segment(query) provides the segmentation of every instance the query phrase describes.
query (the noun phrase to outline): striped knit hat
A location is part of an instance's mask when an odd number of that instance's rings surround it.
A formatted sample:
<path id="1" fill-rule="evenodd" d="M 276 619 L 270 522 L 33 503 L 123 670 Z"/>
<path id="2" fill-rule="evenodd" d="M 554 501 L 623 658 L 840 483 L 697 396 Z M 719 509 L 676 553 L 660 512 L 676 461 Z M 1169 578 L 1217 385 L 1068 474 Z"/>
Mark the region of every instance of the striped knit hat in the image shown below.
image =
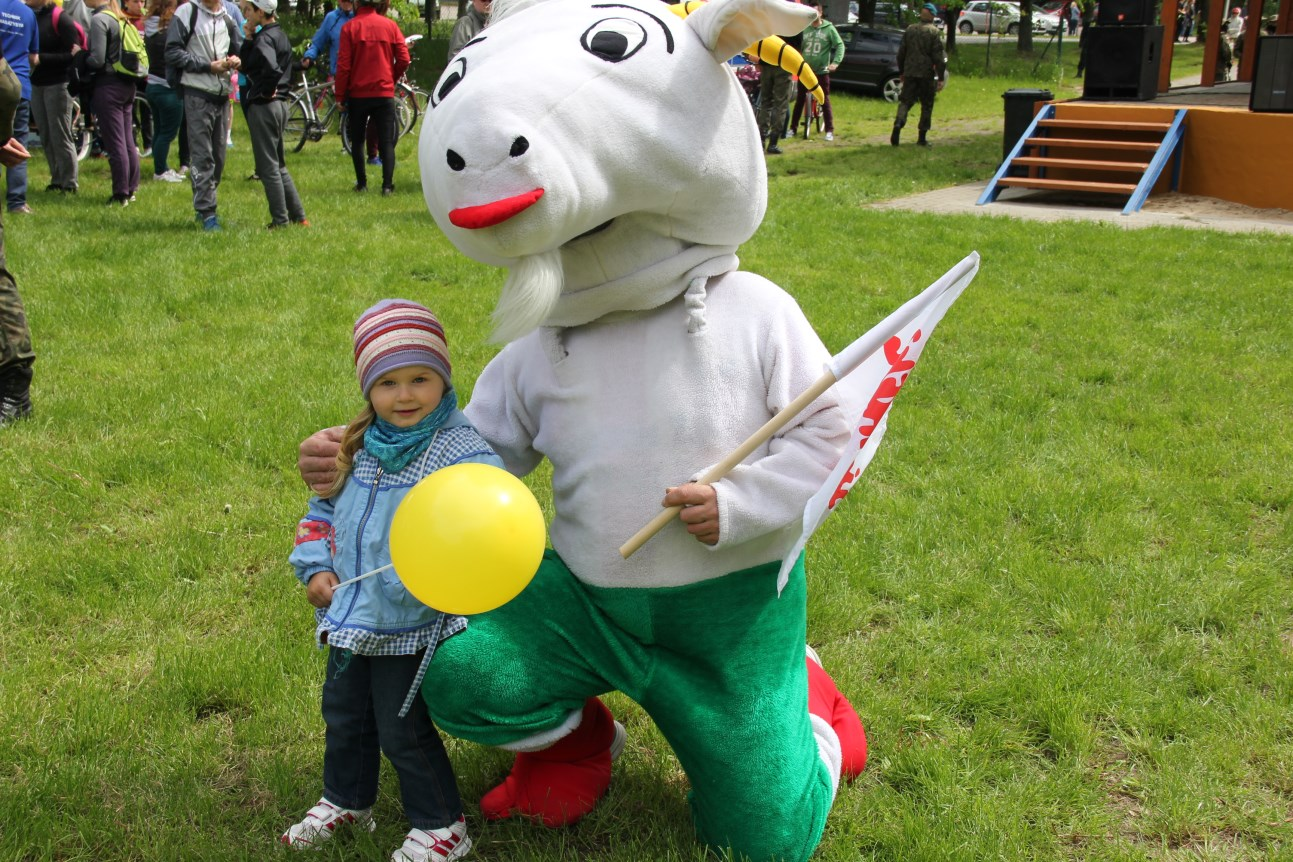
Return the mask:
<path id="1" fill-rule="evenodd" d="M 417 365 L 429 366 L 441 375 L 447 386 L 451 385 L 451 366 L 443 328 L 433 313 L 422 305 L 403 299 L 386 299 L 367 309 L 354 324 L 354 344 L 357 375 L 365 398 L 378 378 L 392 370 Z"/>

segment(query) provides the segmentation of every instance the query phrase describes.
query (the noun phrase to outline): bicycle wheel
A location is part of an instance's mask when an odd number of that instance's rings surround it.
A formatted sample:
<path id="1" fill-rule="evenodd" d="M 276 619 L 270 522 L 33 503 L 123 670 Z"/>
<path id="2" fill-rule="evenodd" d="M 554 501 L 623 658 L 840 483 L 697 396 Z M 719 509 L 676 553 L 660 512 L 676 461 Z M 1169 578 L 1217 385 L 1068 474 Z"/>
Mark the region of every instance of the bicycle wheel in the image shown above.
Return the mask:
<path id="1" fill-rule="evenodd" d="M 134 101 L 132 122 L 135 144 L 141 157 L 151 156 L 152 151 L 152 114 L 151 107 L 143 96 L 136 95 Z"/>
<path id="2" fill-rule="evenodd" d="M 290 104 L 284 131 L 284 147 L 291 147 L 292 152 L 301 152 L 309 136 L 311 125 L 304 98 L 298 95 Z"/>
<path id="3" fill-rule="evenodd" d="M 824 113 L 823 105 L 815 99 L 813 101 L 813 120 L 816 132 L 821 133 L 823 127 Z"/>
<path id="4" fill-rule="evenodd" d="M 352 154 L 351 143 L 346 113 L 342 112 L 339 119 L 340 127 L 340 132 L 343 149 L 347 155 Z"/>
<path id="5" fill-rule="evenodd" d="M 78 161 L 84 160 L 90 154 L 92 136 L 86 125 L 86 119 L 82 112 L 79 100 L 74 99 L 72 103 L 72 119 L 71 124 L 72 138 Z"/>
<path id="6" fill-rule="evenodd" d="M 410 133 L 416 124 L 419 114 L 418 104 L 413 90 L 409 85 L 402 83 L 397 86 L 395 95 L 397 115 L 397 138 L 402 137 Z"/>
<path id="7" fill-rule="evenodd" d="M 315 122 L 311 140 L 318 141 L 331 132 L 339 112 L 336 110 L 335 94 L 329 85 L 321 94 L 316 101 Z"/>
<path id="8" fill-rule="evenodd" d="M 806 141 L 811 138 L 812 121 L 816 100 L 811 91 L 806 93 L 804 108 L 803 126 L 803 137 Z"/>

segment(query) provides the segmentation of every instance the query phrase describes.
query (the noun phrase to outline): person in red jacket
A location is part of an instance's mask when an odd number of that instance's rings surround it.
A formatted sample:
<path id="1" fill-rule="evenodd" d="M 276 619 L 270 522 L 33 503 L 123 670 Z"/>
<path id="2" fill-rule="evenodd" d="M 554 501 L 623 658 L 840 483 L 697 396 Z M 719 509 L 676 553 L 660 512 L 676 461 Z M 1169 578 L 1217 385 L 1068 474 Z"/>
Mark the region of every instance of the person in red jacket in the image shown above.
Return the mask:
<path id="1" fill-rule="evenodd" d="M 382 171 L 382 195 L 393 194 L 396 132 L 395 84 L 409 67 L 410 59 L 403 35 L 396 23 L 384 16 L 389 0 L 359 0 L 356 16 L 342 27 L 339 41 L 337 66 L 334 84 L 337 103 L 346 113 L 356 179 L 355 192 L 366 191 L 367 185 L 363 142 L 370 117 L 377 128 Z"/>

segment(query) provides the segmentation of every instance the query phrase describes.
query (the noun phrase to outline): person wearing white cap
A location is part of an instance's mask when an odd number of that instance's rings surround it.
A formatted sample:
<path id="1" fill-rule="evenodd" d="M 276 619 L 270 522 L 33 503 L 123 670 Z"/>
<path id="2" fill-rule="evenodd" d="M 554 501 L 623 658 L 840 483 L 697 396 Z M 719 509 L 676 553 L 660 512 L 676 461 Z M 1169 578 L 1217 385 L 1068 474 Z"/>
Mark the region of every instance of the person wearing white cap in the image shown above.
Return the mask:
<path id="1" fill-rule="evenodd" d="M 287 99 L 290 91 L 293 54 L 291 44 L 279 25 L 276 16 L 277 0 L 249 0 L 247 22 L 253 34 L 241 50 L 242 70 L 248 83 L 242 96 L 257 174 L 262 182 L 268 201 L 271 218 L 269 229 L 285 227 L 291 222 L 301 225 L 308 224 L 300 198 L 285 162 L 283 140 L 288 113 Z"/>

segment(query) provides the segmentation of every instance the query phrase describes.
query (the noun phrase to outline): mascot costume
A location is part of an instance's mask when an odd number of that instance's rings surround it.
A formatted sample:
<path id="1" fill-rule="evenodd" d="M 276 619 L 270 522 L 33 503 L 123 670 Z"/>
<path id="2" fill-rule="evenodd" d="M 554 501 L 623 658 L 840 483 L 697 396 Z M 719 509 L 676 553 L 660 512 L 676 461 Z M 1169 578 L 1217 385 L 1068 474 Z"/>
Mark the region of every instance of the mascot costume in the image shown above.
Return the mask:
<path id="1" fill-rule="evenodd" d="M 509 270 L 494 317 L 496 339 L 507 344 L 480 374 L 466 413 L 515 475 L 526 475 L 546 457 L 553 469 L 552 546 L 530 586 L 507 606 L 471 618 L 467 629 L 440 645 L 421 689 L 436 723 L 449 735 L 518 752 L 509 776 L 481 800 L 485 818 L 522 816 L 554 826 L 577 821 L 605 794 L 624 731 L 597 696 L 616 689 L 638 702 L 661 729 L 689 778 L 694 825 L 705 844 L 756 860 L 805 860 L 815 851 L 841 778 L 852 779 L 865 766 L 866 742 L 861 721 L 806 644 L 805 577 L 800 557 L 784 590 L 776 588 L 781 561 L 799 534 L 804 504 L 825 480 L 849 439 L 848 420 L 830 391 L 713 486 L 688 481 L 725 456 L 817 379 L 830 355 L 791 296 L 762 277 L 738 271 L 737 247 L 754 234 L 766 210 L 766 176 L 758 131 L 744 91 L 725 61 L 746 49 L 781 54 L 773 34 L 796 34 L 815 17 L 811 8 L 781 0 L 715 0 L 674 8 L 654 0 L 495 0 L 490 24 L 455 56 L 436 85 L 418 149 L 426 202 L 442 231 L 468 257 Z M 616 549 L 662 506 L 687 503 L 682 516 L 627 560 Z"/>

